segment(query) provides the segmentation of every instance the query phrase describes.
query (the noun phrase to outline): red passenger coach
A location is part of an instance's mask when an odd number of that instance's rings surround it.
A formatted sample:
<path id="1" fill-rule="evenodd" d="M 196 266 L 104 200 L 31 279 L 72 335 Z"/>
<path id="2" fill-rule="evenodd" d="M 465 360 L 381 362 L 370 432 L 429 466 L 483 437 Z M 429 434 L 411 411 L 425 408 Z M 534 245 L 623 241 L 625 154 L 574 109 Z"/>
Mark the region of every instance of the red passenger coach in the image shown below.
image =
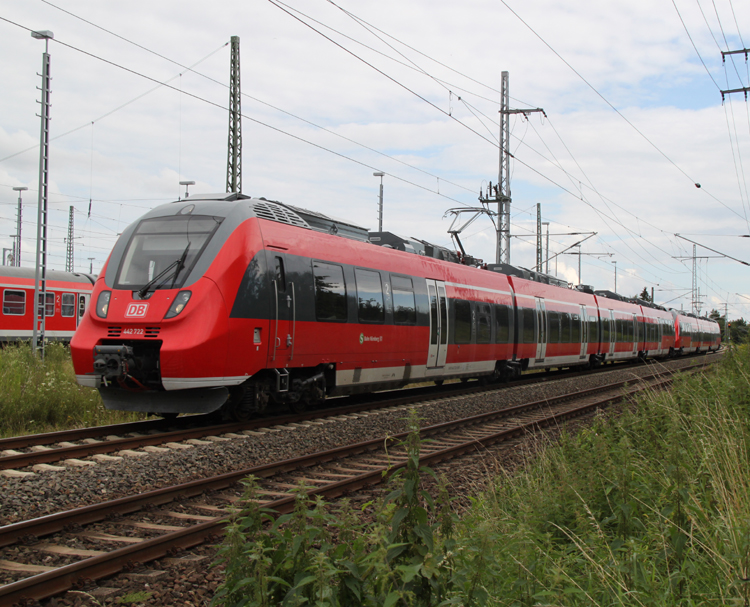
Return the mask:
<path id="1" fill-rule="evenodd" d="M 94 278 L 87 274 L 47 270 L 46 277 L 45 313 L 45 338 L 51 341 L 69 342 L 85 312 L 93 288 Z M 2 315 L 0 319 L 0 342 L 9 342 L 32 339 L 34 314 L 32 303 L 35 290 L 35 269 L 3 266 L 0 269 L 0 290 L 2 290 Z M 40 293 L 40 305 L 43 300 Z"/>
<path id="2" fill-rule="evenodd" d="M 208 412 L 221 408 L 240 420 L 273 404 L 299 409 L 330 396 L 401 387 L 415 381 L 478 378 L 491 381 L 515 377 L 524 369 L 600 364 L 604 362 L 667 355 L 675 351 L 674 337 L 665 325 L 670 313 L 588 288 L 574 289 L 556 278 L 501 264 L 478 267 L 465 266 L 454 252 L 426 242 L 385 232 L 373 233 L 352 224 L 284 204 L 234 193 L 200 196 L 158 207 L 124 230 L 94 287 L 92 303 L 70 345 L 78 383 L 99 389 L 107 408 L 159 413 Z"/>

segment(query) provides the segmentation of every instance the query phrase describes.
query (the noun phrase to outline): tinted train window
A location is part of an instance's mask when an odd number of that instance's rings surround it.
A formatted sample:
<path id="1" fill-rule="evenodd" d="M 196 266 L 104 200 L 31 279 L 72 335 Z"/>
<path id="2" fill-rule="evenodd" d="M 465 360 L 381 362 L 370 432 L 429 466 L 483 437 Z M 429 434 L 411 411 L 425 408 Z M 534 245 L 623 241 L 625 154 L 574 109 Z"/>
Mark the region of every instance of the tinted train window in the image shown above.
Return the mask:
<path id="1" fill-rule="evenodd" d="M 571 343 L 571 317 L 570 313 L 561 313 L 560 317 L 561 327 L 561 337 L 560 341 L 563 343 Z"/>
<path id="2" fill-rule="evenodd" d="M 595 316 L 588 316 L 589 330 L 589 343 L 596 343 L 599 341 L 598 330 L 598 324 Z"/>
<path id="3" fill-rule="evenodd" d="M 75 295 L 71 293 L 63 293 L 61 299 L 61 316 L 66 317 L 71 317 L 75 316 Z"/>
<path id="4" fill-rule="evenodd" d="M 313 262 L 313 267 L 315 290 L 316 319 L 322 321 L 347 321 L 346 291 L 343 270 L 341 266 L 318 262 Z"/>
<path id="5" fill-rule="evenodd" d="M 358 301 L 358 314 L 360 322 L 371 322 L 380 323 L 384 322 L 384 308 L 381 278 L 379 272 L 359 269 L 355 269 L 355 273 Z"/>
<path id="6" fill-rule="evenodd" d="M 558 343 L 560 340 L 560 313 L 552 311 L 548 311 L 547 315 L 548 319 L 548 343 Z"/>
<path id="7" fill-rule="evenodd" d="M 412 280 L 408 278 L 396 276 L 391 276 L 391 283 L 393 295 L 394 315 L 394 322 L 397 324 L 416 324 L 416 308 Z"/>
<path id="8" fill-rule="evenodd" d="M 536 343 L 535 326 L 536 311 L 533 309 L 523 308 L 519 308 L 519 320 L 523 323 L 521 331 L 522 331 L 523 343 Z"/>
<path id="9" fill-rule="evenodd" d="M 3 296 L 3 314 L 10 315 L 25 315 L 25 291 L 5 290 Z"/>
<path id="10" fill-rule="evenodd" d="M 495 343 L 509 343 L 511 338 L 510 332 L 510 328 L 512 324 L 511 309 L 509 306 L 499 304 L 495 306 L 495 325 L 496 329 L 495 338 Z"/>
<path id="11" fill-rule="evenodd" d="M 472 323 L 471 305 L 469 301 L 454 300 L 454 310 L 455 318 L 454 331 L 455 343 L 471 343 Z"/>
<path id="12" fill-rule="evenodd" d="M 286 292 L 286 283 L 285 278 L 284 263 L 282 257 L 274 256 L 274 279 L 276 283 L 276 288 L 278 292 Z"/>
<path id="13" fill-rule="evenodd" d="M 580 317 L 577 313 L 572 315 L 571 340 L 572 343 L 581 343 L 581 336 Z"/>
<path id="14" fill-rule="evenodd" d="M 601 341 L 604 343 L 610 342 L 610 319 L 607 317 L 601 317 L 602 334 Z"/>
<path id="15" fill-rule="evenodd" d="M 491 339 L 490 308 L 488 304 L 477 304 L 477 343 L 486 344 L 490 343 Z"/>

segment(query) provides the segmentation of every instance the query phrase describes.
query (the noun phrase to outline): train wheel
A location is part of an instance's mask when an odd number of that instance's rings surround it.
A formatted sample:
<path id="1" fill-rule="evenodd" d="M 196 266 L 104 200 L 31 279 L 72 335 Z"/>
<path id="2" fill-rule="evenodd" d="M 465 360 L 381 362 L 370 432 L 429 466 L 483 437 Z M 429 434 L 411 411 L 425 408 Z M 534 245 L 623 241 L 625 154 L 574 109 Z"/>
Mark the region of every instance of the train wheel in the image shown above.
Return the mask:
<path id="1" fill-rule="evenodd" d="M 304 399 L 300 399 L 293 402 L 289 402 L 288 405 L 289 411 L 294 414 L 301 414 L 307 410 L 307 404 Z"/>
<path id="2" fill-rule="evenodd" d="M 169 421 L 173 421 L 177 418 L 179 414 L 177 413 L 162 413 L 157 415 L 161 416 L 164 419 Z"/>
<path id="3" fill-rule="evenodd" d="M 434 380 L 434 384 L 437 386 L 442 386 L 444 382 L 444 380 Z"/>

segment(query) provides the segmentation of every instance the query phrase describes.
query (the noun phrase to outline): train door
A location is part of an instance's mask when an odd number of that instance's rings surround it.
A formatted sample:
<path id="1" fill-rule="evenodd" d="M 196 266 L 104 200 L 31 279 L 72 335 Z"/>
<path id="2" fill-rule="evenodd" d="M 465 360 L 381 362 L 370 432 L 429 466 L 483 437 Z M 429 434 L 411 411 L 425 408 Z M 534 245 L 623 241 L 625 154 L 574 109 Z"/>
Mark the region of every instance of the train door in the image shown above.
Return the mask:
<path id="1" fill-rule="evenodd" d="M 88 303 L 90 298 L 90 293 L 78 293 L 78 308 L 76 318 L 76 328 L 83 319 L 84 316 L 88 307 Z"/>
<path id="2" fill-rule="evenodd" d="M 639 335 L 639 323 L 637 319 L 637 316 L 634 312 L 632 315 L 632 331 L 633 335 L 632 340 L 632 353 L 636 356 L 638 351 Z"/>
<path id="3" fill-rule="evenodd" d="M 581 339 L 580 359 L 582 360 L 586 358 L 588 346 L 589 339 L 589 324 L 586 320 L 586 308 L 583 304 L 580 307 L 580 319 L 581 327 L 580 331 Z"/>
<path id="4" fill-rule="evenodd" d="M 273 338 L 270 344 L 270 350 L 271 364 L 282 365 L 293 359 L 296 322 L 295 284 L 287 280 L 286 255 L 278 251 L 268 251 L 268 265 L 273 295 L 273 325 L 269 328 Z"/>
<path id="5" fill-rule="evenodd" d="M 536 335 L 535 333 L 537 347 L 536 356 L 536 362 L 543 362 L 546 355 L 547 335 L 547 317 L 544 300 L 537 297 L 536 300 Z"/>
<path id="6" fill-rule="evenodd" d="M 444 281 L 427 280 L 428 295 L 430 310 L 430 337 L 427 366 L 428 368 L 441 367 L 445 365 L 446 359 L 449 328 L 446 291 Z"/>
<path id="7" fill-rule="evenodd" d="M 614 312 L 613 310 L 609 310 L 610 324 L 610 331 L 609 336 L 610 342 L 608 351 L 613 357 L 616 351 L 617 333 L 617 326 L 615 321 Z"/>

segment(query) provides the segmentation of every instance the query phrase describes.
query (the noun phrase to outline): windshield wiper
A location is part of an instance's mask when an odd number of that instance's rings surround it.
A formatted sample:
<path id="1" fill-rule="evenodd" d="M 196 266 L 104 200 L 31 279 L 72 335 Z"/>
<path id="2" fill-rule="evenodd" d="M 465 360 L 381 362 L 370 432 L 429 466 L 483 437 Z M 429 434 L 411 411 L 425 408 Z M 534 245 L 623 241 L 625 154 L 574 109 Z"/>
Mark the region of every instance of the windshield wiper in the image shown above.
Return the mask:
<path id="1" fill-rule="evenodd" d="M 140 297 L 143 298 L 154 285 L 163 277 L 165 277 L 162 281 L 156 288 L 160 286 L 170 278 L 166 276 L 171 270 L 176 268 L 171 287 L 173 287 L 179 274 L 184 267 L 184 263 L 191 243 L 188 243 L 180 258 L 177 259 L 151 280 L 138 291 Z"/>

